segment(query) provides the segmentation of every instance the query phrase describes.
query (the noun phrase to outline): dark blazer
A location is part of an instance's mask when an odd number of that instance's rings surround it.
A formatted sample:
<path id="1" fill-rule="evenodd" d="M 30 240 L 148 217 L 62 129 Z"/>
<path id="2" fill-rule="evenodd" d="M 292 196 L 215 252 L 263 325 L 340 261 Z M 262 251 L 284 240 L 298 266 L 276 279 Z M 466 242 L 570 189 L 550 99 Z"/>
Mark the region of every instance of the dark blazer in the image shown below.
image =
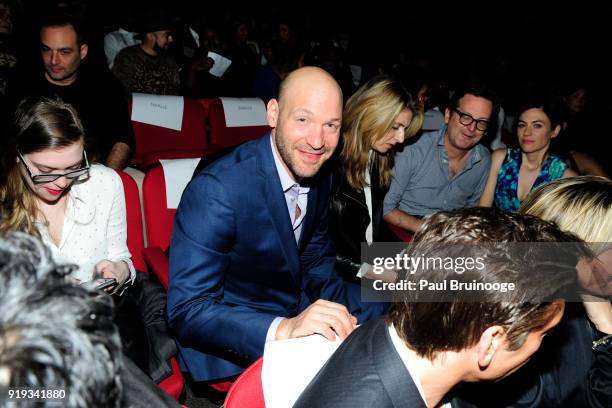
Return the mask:
<path id="1" fill-rule="evenodd" d="M 355 191 L 347 182 L 340 169 L 336 171 L 335 190 L 333 195 L 330 213 L 330 233 L 337 256 L 337 272 L 344 279 L 350 281 L 359 281 L 355 276 L 361 264 L 361 243 L 366 242 L 366 229 L 370 222 L 370 217 L 364 191 Z M 373 166 L 370 172 L 370 179 L 372 202 L 372 214 L 373 242 L 394 242 L 398 241 L 397 237 L 391 232 L 383 218 L 383 203 L 388 187 L 382 187 L 379 180 L 377 167 Z"/>
<path id="2" fill-rule="evenodd" d="M 399 355 L 394 348 L 385 323 L 383 319 L 374 319 L 355 330 L 340 346 L 307 387 L 297 401 L 293 408 L 333 407 L 338 408 L 371 407 L 382 408 L 386 407 L 427 408 Z"/>
<path id="3" fill-rule="evenodd" d="M 544 340 L 542 346 L 529 362 L 516 373 L 496 383 L 484 384 L 463 384 L 456 394 L 462 401 L 461 407 L 488 407 L 492 406 L 526 408 L 553 407 L 562 407 L 573 408 L 577 407 L 604 408 L 612 407 L 612 343 L 592 350 L 592 343 L 595 338 L 585 313 L 582 303 L 571 303 L 567 302 L 564 316 L 560 323 Z"/>
<path id="4" fill-rule="evenodd" d="M 170 325 L 178 337 L 181 364 L 196 381 L 214 380 L 238 374 L 250 363 L 262 355 L 268 329 L 274 317 L 295 317 L 312 302 L 321 298 L 348 305 L 351 313 L 359 315 L 359 307 L 349 305 L 344 284 L 334 271 L 335 257 L 332 251 L 327 231 L 331 176 L 323 170 L 310 181 L 307 209 L 298 246 L 296 243 L 279 177 L 272 155 L 270 133 L 260 139 L 243 144 L 205 169 L 192 180 L 184 192 L 176 214 L 171 247 L 167 312 Z"/>

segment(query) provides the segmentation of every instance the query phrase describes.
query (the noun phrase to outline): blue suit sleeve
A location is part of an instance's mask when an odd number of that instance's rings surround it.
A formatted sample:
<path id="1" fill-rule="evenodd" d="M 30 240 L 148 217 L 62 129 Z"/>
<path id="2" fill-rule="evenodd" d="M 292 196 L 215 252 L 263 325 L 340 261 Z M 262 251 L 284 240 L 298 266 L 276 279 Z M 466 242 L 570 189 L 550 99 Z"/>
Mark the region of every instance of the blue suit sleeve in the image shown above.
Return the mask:
<path id="1" fill-rule="evenodd" d="M 379 305 L 360 303 L 360 296 L 349 296 L 347 284 L 337 275 L 335 270 L 336 260 L 335 253 L 331 244 L 328 231 L 328 211 L 329 205 L 326 205 L 317 227 L 302 254 L 300 259 L 302 272 L 303 289 L 311 303 L 319 299 L 328 300 L 345 305 L 351 314 L 357 317 L 361 324 L 370 318 L 382 314 Z"/>
<path id="2" fill-rule="evenodd" d="M 224 303 L 224 281 L 230 265 L 230 255 L 235 239 L 236 229 L 234 211 L 227 190 L 219 180 L 208 174 L 203 174 L 192 181 L 185 190 L 176 214 L 171 247 L 167 312 L 169 323 L 176 333 L 179 339 L 197 342 L 206 346 L 252 360 L 262 355 L 268 328 L 276 316 L 266 314 L 245 306 L 231 306 Z"/>
<path id="3" fill-rule="evenodd" d="M 317 227 L 307 245 L 301 255 L 300 260 L 302 272 L 303 289 L 311 302 L 315 301 L 319 298 L 343 304 L 348 307 L 348 301 L 343 282 L 338 276 L 335 271 L 335 255 L 333 252 L 328 232 L 327 206 L 326 205 L 324 213 L 318 223 Z"/>

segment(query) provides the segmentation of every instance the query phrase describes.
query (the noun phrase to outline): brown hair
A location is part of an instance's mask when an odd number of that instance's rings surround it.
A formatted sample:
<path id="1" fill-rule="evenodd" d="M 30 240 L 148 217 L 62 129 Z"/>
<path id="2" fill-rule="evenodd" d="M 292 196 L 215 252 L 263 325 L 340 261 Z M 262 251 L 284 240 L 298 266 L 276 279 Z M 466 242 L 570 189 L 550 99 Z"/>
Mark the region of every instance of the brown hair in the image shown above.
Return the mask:
<path id="1" fill-rule="evenodd" d="M 4 150 L 2 158 L 2 183 L 0 187 L 0 232 L 21 231 L 36 236 L 40 235 L 34 223 L 37 213 L 35 197 L 27 184 L 23 179 L 18 158 L 18 151 L 23 155 L 49 149 L 55 149 L 68 146 L 84 139 L 83 127 L 74 108 L 70 105 L 60 100 L 43 97 L 29 97 L 20 102 L 15 114 L 15 119 L 9 132 L 10 141 Z"/>
<path id="2" fill-rule="evenodd" d="M 449 302 L 436 302 L 430 297 L 419 303 L 418 297 L 407 296 L 392 304 L 388 319 L 395 327 L 400 337 L 419 355 L 432 360 L 442 351 L 459 351 L 474 345 L 488 326 L 501 325 L 505 329 L 510 349 L 515 350 L 521 346 L 530 332 L 546 325 L 559 309 L 560 303 L 556 301 L 560 289 L 566 288 L 575 282 L 575 267 L 580 256 L 590 253 L 577 237 L 561 231 L 555 225 L 532 216 L 509 214 L 490 208 L 471 208 L 433 214 L 415 235 L 411 253 L 427 257 L 436 256 L 443 246 L 462 244 L 462 256 L 478 256 L 484 259 L 484 268 L 480 270 L 476 268 L 459 275 L 449 269 L 425 270 L 429 279 L 438 281 L 452 274 L 463 281 L 513 282 L 517 289 L 503 293 L 496 291 L 482 291 L 479 295 L 479 301 L 465 301 L 461 292 Z M 555 251 L 548 250 L 537 250 L 537 243 L 548 243 L 575 242 L 568 249 L 567 244 Z M 530 254 L 519 253 L 508 244 L 513 242 L 530 243 L 533 250 Z"/>

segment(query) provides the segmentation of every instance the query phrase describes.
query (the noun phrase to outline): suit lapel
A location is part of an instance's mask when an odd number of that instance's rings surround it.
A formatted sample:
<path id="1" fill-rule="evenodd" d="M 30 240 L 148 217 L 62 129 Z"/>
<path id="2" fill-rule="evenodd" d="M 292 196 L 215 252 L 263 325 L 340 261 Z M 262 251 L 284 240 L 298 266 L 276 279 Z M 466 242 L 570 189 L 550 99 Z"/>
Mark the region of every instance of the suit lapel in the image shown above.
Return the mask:
<path id="1" fill-rule="evenodd" d="M 405 407 L 406 408 L 427 408 L 415 384 L 394 347 L 390 338 L 387 327 L 381 319 L 379 324 L 377 324 L 376 331 L 372 338 L 373 342 L 372 347 L 372 357 L 377 371 L 385 389 L 395 408 Z"/>
<path id="2" fill-rule="evenodd" d="M 264 180 L 265 191 L 263 197 L 268 207 L 272 221 L 277 233 L 279 243 L 295 282 L 299 285 L 300 281 L 300 267 L 299 256 L 294 234 L 288 212 L 285 198 L 278 173 L 274 162 L 274 158 L 271 149 L 270 133 L 268 137 L 264 137 L 259 140 L 257 145 L 258 157 L 258 168 Z M 310 206 L 310 193 L 308 206 Z"/>

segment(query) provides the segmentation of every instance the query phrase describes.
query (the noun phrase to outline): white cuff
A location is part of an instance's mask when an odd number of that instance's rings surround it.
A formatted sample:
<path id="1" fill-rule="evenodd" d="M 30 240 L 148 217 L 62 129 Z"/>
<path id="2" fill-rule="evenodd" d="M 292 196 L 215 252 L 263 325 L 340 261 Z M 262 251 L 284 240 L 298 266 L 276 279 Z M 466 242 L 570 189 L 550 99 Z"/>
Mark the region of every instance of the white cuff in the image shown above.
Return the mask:
<path id="1" fill-rule="evenodd" d="M 371 267 L 371 265 L 367 263 L 362 263 L 356 275 L 357 277 L 362 278 L 370 271 Z"/>
<path id="2" fill-rule="evenodd" d="M 266 339 L 266 343 L 270 341 L 274 341 L 276 338 L 276 332 L 280 323 L 286 318 L 280 317 L 276 317 L 271 323 L 267 332 Z"/>

